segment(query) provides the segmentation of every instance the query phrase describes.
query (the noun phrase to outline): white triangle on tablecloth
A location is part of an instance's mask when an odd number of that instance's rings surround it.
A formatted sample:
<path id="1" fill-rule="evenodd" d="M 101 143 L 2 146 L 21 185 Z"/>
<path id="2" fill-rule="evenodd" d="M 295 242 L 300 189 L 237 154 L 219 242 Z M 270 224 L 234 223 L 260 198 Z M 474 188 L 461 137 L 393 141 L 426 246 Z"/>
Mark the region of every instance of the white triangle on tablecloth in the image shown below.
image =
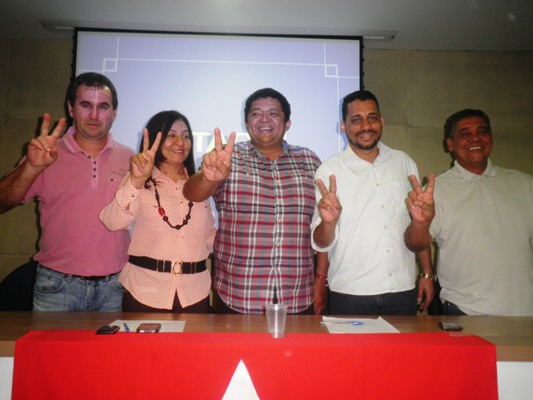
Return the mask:
<path id="1" fill-rule="evenodd" d="M 223 400 L 259 400 L 258 396 L 248 371 L 243 361 L 241 359 L 234 373 L 227 389 L 224 395 Z"/>

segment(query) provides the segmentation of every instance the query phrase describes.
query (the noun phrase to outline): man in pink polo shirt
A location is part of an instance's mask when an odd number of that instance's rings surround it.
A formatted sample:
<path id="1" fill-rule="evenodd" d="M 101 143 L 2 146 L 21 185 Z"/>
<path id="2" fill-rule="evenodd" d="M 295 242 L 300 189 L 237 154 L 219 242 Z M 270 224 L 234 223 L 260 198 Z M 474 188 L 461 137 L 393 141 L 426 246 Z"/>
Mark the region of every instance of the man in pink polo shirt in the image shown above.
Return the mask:
<path id="1" fill-rule="evenodd" d="M 109 131 L 116 117 L 118 102 L 116 90 L 109 79 L 97 73 L 83 73 L 71 82 L 67 92 L 67 106 L 74 125 L 60 138 L 66 124 L 65 118 L 61 118 L 50 134 L 50 115 L 44 114 L 40 135 L 29 142 L 27 154 L 15 169 L 0 179 L 0 212 L 4 212 L 35 197 L 39 203 L 41 234 L 38 251 L 33 259 L 38 263 L 33 300 L 33 311 L 121 311 L 123 288 L 117 279 L 121 268 L 126 262 L 129 236 L 127 231 L 110 232 L 99 222 L 98 214 L 112 199 L 124 175 L 129 169 L 129 159 L 134 154 L 132 150 L 113 141 Z"/>

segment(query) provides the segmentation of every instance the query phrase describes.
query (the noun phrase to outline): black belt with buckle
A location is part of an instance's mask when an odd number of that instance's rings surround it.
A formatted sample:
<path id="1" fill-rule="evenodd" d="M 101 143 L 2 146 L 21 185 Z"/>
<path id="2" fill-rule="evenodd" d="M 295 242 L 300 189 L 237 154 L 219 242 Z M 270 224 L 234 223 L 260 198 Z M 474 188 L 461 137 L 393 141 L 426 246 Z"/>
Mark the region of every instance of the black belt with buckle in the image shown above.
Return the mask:
<path id="1" fill-rule="evenodd" d="M 202 272 L 206 270 L 206 260 L 195 262 L 185 262 L 177 261 L 159 260 L 142 256 L 135 256 L 129 255 L 129 262 L 134 265 L 147 269 L 155 271 L 168 273 L 172 272 L 175 274 L 192 274 Z"/>

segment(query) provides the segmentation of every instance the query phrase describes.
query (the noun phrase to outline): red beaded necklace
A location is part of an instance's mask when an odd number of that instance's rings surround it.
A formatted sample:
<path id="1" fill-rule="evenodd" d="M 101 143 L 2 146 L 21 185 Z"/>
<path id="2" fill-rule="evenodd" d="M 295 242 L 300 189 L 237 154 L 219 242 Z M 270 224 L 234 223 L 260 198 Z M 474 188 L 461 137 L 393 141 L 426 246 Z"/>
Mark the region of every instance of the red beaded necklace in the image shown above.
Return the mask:
<path id="1" fill-rule="evenodd" d="M 160 197 L 156 186 L 156 182 L 151 176 L 149 179 L 153 184 L 155 192 L 155 196 L 157 203 L 158 207 L 158 211 L 162 218 L 170 227 L 174 229 L 179 230 L 184 226 L 188 224 L 188 223 L 191 218 L 191 211 L 193 206 L 193 202 L 189 201 L 188 206 L 188 212 L 184 219 L 183 218 L 182 224 L 172 225 L 169 220 L 168 216 L 166 216 L 165 210 L 161 205 L 160 201 Z"/>

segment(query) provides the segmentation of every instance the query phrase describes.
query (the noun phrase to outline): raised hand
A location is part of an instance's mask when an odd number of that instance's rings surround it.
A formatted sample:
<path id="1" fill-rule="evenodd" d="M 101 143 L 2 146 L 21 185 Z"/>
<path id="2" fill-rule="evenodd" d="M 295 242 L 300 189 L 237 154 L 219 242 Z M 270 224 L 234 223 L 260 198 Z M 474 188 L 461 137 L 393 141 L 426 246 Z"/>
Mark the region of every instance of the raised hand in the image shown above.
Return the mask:
<path id="1" fill-rule="evenodd" d="M 143 150 L 142 152 L 131 157 L 130 162 L 130 172 L 131 174 L 130 179 L 132 183 L 136 188 L 140 189 L 151 175 L 154 164 L 156 153 L 161 141 L 162 133 L 159 131 L 151 147 L 149 147 L 149 141 L 148 130 L 145 128 L 143 132 Z"/>
<path id="2" fill-rule="evenodd" d="M 413 222 L 418 223 L 430 223 L 434 217 L 435 213 L 435 208 L 433 195 L 435 183 L 435 178 L 434 174 L 429 174 L 429 182 L 426 189 L 424 191 L 415 176 L 411 175 L 409 179 L 413 188 L 409 193 L 406 202 L 408 210 L 411 215 Z"/>
<path id="3" fill-rule="evenodd" d="M 55 127 L 50 134 L 50 115 L 45 112 L 40 130 L 40 135 L 32 139 L 31 140 L 28 145 L 27 156 L 27 161 L 30 166 L 36 169 L 43 169 L 51 165 L 57 158 L 57 154 L 56 141 L 62 134 L 66 125 L 65 117 L 60 119 Z"/>
<path id="4" fill-rule="evenodd" d="M 317 206 L 319 214 L 323 222 L 328 223 L 336 222 L 339 218 L 342 211 L 342 207 L 337 197 L 336 192 L 336 178 L 334 175 L 330 175 L 329 180 L 330 185 L 329 190 L 325 185 L 321 179 L 317 179 L 316 183 L 321 193 L 322 197 L 318 203 Z"/>
<path id="5" fill-rule="evenodd" d="M 202 161 L 202 174 L 205 179 L 210 182 L 221 182 L 227 178 L 231 169 L 231 156 L 232 154 L 236 136 L 235 132 L 232 132 L 229 137 L 227 144 L 223 147 L 221 133 L 219 128 L 215 128 L 214 133 L 215 148 L 210 152 L 204 155 Z"/>

